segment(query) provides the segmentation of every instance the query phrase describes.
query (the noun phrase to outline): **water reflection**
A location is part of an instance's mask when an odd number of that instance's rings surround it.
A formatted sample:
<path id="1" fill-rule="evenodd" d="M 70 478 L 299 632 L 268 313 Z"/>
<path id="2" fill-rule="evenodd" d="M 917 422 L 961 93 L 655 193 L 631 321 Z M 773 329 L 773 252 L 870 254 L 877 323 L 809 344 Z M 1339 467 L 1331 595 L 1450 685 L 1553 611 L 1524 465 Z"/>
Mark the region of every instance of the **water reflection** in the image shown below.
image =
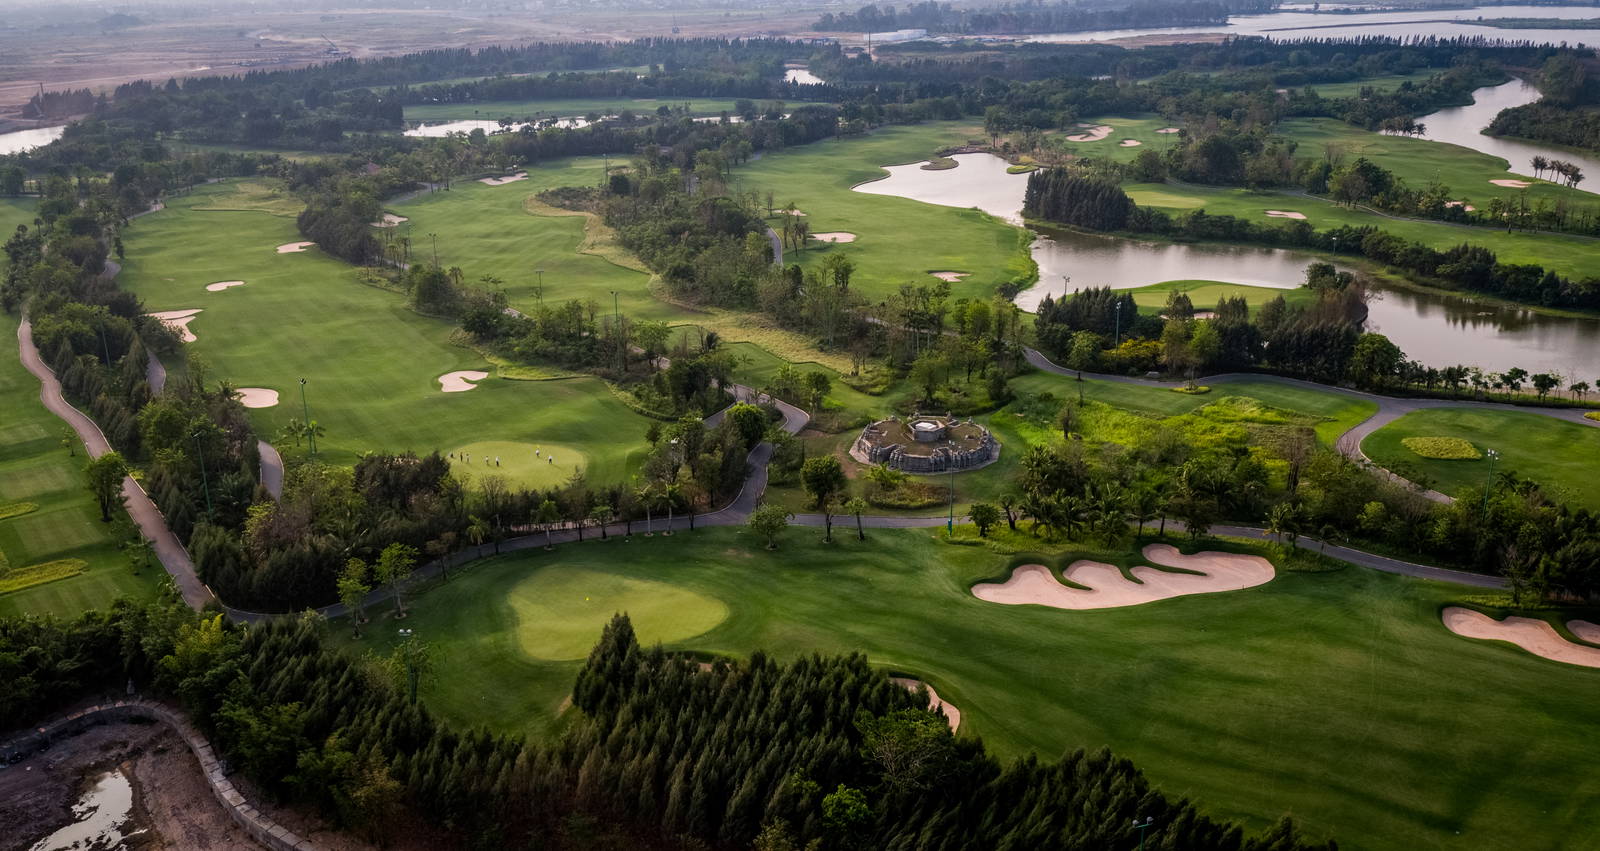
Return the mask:
<path id="1" fill-rule="evenodd" d="M 406 137 L 441 138 L 456 134 L 469 134 L 475 130 L 482 130 L 489 135 L 519 131 L 525 127 L 574 129 L 584 127 L 590 123 L 586 118 L 545 119 L 534 122 L 516 122 L 504 127 L 496 120 L 477 119 L 473 120 L 462 120 L 433 124 L 421 124 L 403 132 Z"/>
<path id="2" fill-rule="evenodd" d="M 1462 9 L 1434 9 L 1407 11 L 1375 11 L 1347 14 L 1334 12 L 1284 11 L 1269 14 L 1231 16 L 1227 24 L 1186 27 L 1148 28 L 1031 35 L 1025 40 L 1052 43 L 1095 41 L 1174 33 L 1222 33 L 1239 36 L 1267 36 L 1279 41 L 1367 37 L 1376 35 L 1403 39 L 1412 36 L 1449 38 L 1468 37 L 1556 44 L 1600 44 L 1600 29 L 1504 29 L 1476 23 L 1478 19 L 1506 18 L 1579 19 L 1600 18 L 1600 7 L 1491 6 Z"/>
<path id="3" fill-rule="evenodd" d="M 41 839 L 31 847 L 29 851 L 87 851 L 91 849 L 113 849 L 125 847 L 123 841 L 133 835 L 122 831 L 129 826 L 133 805 L 133 790 L 130 780 L 120 771 L 111 771 L 95 780 L 71 808 L 76 821 Z"/>
<path id="4" fill-rule="evenodd" d="M 812 73 L 809 69 L 803 68 L 793 68 L 786 71 L 784 78 L 785 82 L 803 85 L 812 85 L 821 84 L 825 82 L 824 80 Z"/>
<path id="5" fill-rule="evenodd" d="M 48 144 L 62 136 L 65 126 L 56 126 L 17 131 L 8 133 L 0 133 L 0 155 L 15 154 Z"/>
<path id="6" fill-rule="evenodd" d="M 1574 163 L 1584 171 L 1586 177 L 1577 184 L 1578 188 L 1593 191 L 1600 187 L 1600 160 L 1579 153 L 1543 146 L 1533 143 L 1484 135 L 1482 131 L 1501 110 L 1537 101 L 1541 95 L 1534 86 L 1521 79 L 1515 79 L 1502 85 L 1481 88 L 1473 91 L 1474 103 L 1468 106 L 1447 108 L 1428 115 L 1421 119 L 1427 131 L 1424 138 L 1458 145 L 1508 160 L 1510 171 L 1524 175 L 1531 174 L 1530 158 L 1537 155 Z M 1454 187 L 1469 192 L 1473 187 Z"/>
<path id="7" fill-rule="evenodd" d="M 1600 379 L 1600 322 L 1591 319 L 1551 316 L 1462 297 L 1421 293 L 1404 289 L 1374 290 L 1367 328 L 1386 334 L 1412 358 L 1432 366 L 1463 364 L 1497 372 L 1517 365 L 1531 371 L 1557 371 L 1571 381 Z M 1088 286 L 1131 288 L 1172 280 L 1199 279 L 1277 288 L 1297 287 L 1314 255 L 1289 250 L 1208 244 L 1194 245 L 1158 243 L 1040 228 L 1031 250 L 1040 272 L 1039 284 L 1016 297 L 1017 304 L 1031 310 L 1047 295 L 1056 296 Z M 917 163 L 887 167 L 888 177 L 855 187 L 859 192 L 910 198 L 932 204 L 980 209 L 1013 224 L 1019 224 L 1027 176 L 1007 174 L 1005 160 L 988 154 L 955 155 L 955 169 L 927 170 Z"/>

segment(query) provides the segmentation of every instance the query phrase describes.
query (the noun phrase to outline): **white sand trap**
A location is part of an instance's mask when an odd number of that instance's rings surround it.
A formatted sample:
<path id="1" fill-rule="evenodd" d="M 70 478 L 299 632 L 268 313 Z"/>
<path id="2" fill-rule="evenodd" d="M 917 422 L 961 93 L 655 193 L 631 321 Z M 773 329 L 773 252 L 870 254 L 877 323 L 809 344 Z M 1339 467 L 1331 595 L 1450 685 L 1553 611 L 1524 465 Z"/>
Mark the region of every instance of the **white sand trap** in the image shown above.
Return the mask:
<path id="1" fill-rule="evenodd" d="M 961 718 L 961 713 L 959 709 L 941 699 L 935 690 L 930 686 L 919 680 L 911 678 L 891 678 L 892 682 L 914 692 L 920 687 L 926 687 L 930 698 L 929 709 L 936 711 L 943 711 L 952 732 L 958 731 Z"/>
<path id="2" fill-rule="evenodd" d="M 811 239 L 827 243 L 853 243 L 857 238 L 856 234 L 847 232 L 825 232 L 819 233 L 811 234 Z"/>
<path id="3" fill-rule="evenodd" d="M 242 405 L 247 408 L 265 408 L 277 406 L 279 402 L 279 395 L 278 391 L 266 388 L 238 388 L 235 392 L 235 396 L 239 399 Z"/>
<path id="4" fill-rule="evenodd" d="M 308 248 L 316 244 L 313 242 L 294 242 L 277 246 L 276 250 L 279 254 L 304 252 Z"/>
<path id="5" fill-rule="evenodd" d="M 519 181 L 528 179 L 526 172 L 519 172 L 513 175 L 501 177 L 482 178 L 477 182 L 492 186 L 499 186 Z"/>
<path id="6" fill-rule="evenodd" d="M 188 327 L 189 323 L 200 313 L 201 309 L 181 310 L 157 312 L 146 314 L 159 320 L 168 327 L 178 332 L 182 341 L 187 343 L 196 341 L 197 337 Z"/>
<path id="7" fill-rule="evenodd" d="M 400 224 L 410 220 L 406 217 L 400 216 L 390 213 L 384 213 L 380 221 L 371 223 L 372 227 L 387 228 L 391 228 L 396 227 Z"/>
<path id="8" fill-rule="evenodd" d="M 1489 181 L 1491 184 L 1507 188 L 1527 188 L 1531 186 L 1531 182 L 1517 179 L 1494 179 Z"/>
<path id="9" fill-rule="evenodd" d="M 935 277 L 947 282 L 955 283 L 960 281 L 971 274 L 966 272 L 946 271 L 936 271 L 928 273 Z"/>
<path id="10" fill-rule="evenodd" d="M 245 281 L 222 281 L 213 283 L 206 285 L 205 290 L 212 292 L 219 292 L 230 288 L 244 285 Z"/>
<path id="11" fill-rule="evenodd" d="M 788 215 L 804 217 L 807 214 L 797 209 L 791 208 L 792 209 L 781 210 L 777 212 L 782 215 Z"/>
<path id="12" fill-rule="evenodd" d="M 1453 208 L 1458 207 L 1462 208 L 1466 211 L 1471 212 L 1477 210 L 1474 206 L 1461 201 L 1448 201 L 1443 205 L 1448 208 Z"/>
<path id="13" fill-rule="evenodd" d="M 1264 212 L 1268 217 L 1301 220 L 1308 218 L 1302 213 L 1295 211 L 1268 210 Z"/>
<path id="14" fill-rule="evenodd" d="M 1048 568 L 1040 565 L 1025 565 L 1016 569 L 1005 583 L 984 583 L 973 586 L 972 593 L 981 600 L 1010 605 L 1032 604 L 1072 610 L 1090 610 L 1138 605 L 1179 596 L 1245 589 L 1271 581 L 1275 570 L 1265 559 L 1255 556 L 1210 551 L 1186 556 L 1167 544 L 1151 544 L 1143 550 L 1145 558 L 1158 565 L 1200 571 L 1196 573 L 1174 573 L 1140 565 L 1130 571 L 1139 582 L 1131 582 L 1113 565 L 1083 560 L 1071 564 L 1065 572 L 1066 579 L 1089 590 L 1062 585 Z"/>
<path id="15" fill-rule="evenodd" d="M 1083 132 L 1065 136 L 1066 141 L 1075 142 L 1094 142 L 1103 140 L 1112 134 L 1114 128 L 1108 125 L 1091 126 L 1087 125 L 1079 125 L 1088 129 Z"/>
<path id="16" fill-rule="evenodd" d="M 472 383 L 486 379 L 489 374 L 483 371 L 469 370 L 463 370 L 448 373 L 440 376 L 438 380 L 441 385 L 443 392 L 463 392 L 475 389 L 477 385 Z"/>
<path id="17" fill-rule="evenodd" d="M 1169 127 L 1156 130 L 1155 132 L 1159 134 L 1175 134 L 1180 132 L 1180 129 L 1175 127 Z"/>
<path id="18" fill-rule="evenodd" d="M 1600 625 L 1582 620 L 1572 620 L 1567 623 L 1568 629 L 1580 640 L 1600 645 Z"/>
<path id="19" fill-rule="evenodd" d="M 1513 616 L 1498 621 L 1477 611 L 1455 606 L 1444 608 L 1441 615 L 1444 625 L 1452 632 L 1468 638 L 1507 641 L 1531 653 L 1554 661 L 1600 669 L 1600 648 L 1583 646 L 1566 640 L 1548 623 L 1542 620 Z"/>
<path id="20" fill-rule="evenodd" d="M 1125 147 L 1133 147 L 1142 146 L 1142 141 L 1131 139 L 1125 139 L 1120 142 L 1118 146 Z"/>

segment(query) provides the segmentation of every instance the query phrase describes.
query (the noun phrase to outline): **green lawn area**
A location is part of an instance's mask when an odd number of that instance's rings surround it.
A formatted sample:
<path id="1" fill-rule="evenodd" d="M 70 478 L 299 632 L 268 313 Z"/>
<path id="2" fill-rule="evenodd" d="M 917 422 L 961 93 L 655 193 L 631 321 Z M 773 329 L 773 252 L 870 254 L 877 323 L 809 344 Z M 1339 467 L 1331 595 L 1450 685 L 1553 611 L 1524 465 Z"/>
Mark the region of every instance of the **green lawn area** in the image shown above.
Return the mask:
<path id="1" fill-rule="evenodd" d="M 1596 459 L 1600 459 L 1600 429 L 1525 412 L 1464 408 L 1424 409 L 1406 415 L 1365 438 L 1361 448 L 1376 463 L 1391 468 L 1398 464 L 1417 470 L 1435 481 L 1435 489 L 1450 495 L 1465 487 L 1482 485 L 1488 473 L 1489 460 L 1436 460 L 1424 458 L 1404 447 L 1400 441 L 1410 437 L 1456 437 L 1469 441 L 1481 452 L 1494 448 L 1501 456 L 1494 466 L 1496 473 L 1510 472 L 1567 493 L 1570 499 L 1593 510 L 1600 509 L 1600 482 L 1597 478 Z"/>
<path id="2" fill-rule="evenodd" d="M 1144 150 L 1153 150 L 1159 153 L 1179 144 L 1179 134 L 1160 134 L 1157 130 L 1177 126 L 1171 121 L 1158 117 L 1140 117 L 1101 116 L 1093 118 L 1085 118 L 1079 123 L 1091 125 L 1109 125 L 1114 131 L 1104 139 L 1084 142 L 1064 142 L 1063 146 L 1069 152 L 1078 156 L 1106 158 L 1118 162 L 1130 162 Z M 1077 127 L 1070 130 L 1054 131 L 1051 135 L 1058 138 L 1080 132 Z M 1134 146 L 1123 146 L 1123 141 L 1136 141 L 1141 144 Z"/>
<path id="3" fill-rule="evenodd" d="M 975 210 L 936 206 L 909 199 L 852 192 L 850 187 L 885 176 L 882 166 L 927 160 L 940 148 L 983 137 L 981 128 L 963 122 L 931 122 L 919 125 L 881 128 L 864 137 L 823 141 L 770 154 L 733 172 L 745 190 L 772 191 L 780 210 L 791 204 L 805 214 L 812 233 L 843 231 L 856 234 L 856 242 L 785 253 L 785 262 L 818 263 L 830 252 L 844 252 L 857 266 L 852 288 L 875 300 L 884 298 L 904 283 L 937 284 L 927 271 L 968 271 L 972 275 L 951 286 L 955 297 L 989 297 L 1002 282 L 1032 275 L 1033 265 L 1027 251 L 1028 232 Z"/>
<path id="4" fill-rule="evenodd" d="M 582 117 L 590 113 L 613 115 L 627 109 L 642 117 L 653 117 L 657 109 L 663 105 L 677 108 L 687 104 L 692 115 L 713 116 L 734 109 L 735 99 L 691 98 L 640 98 L 600 97 L 569 99 L 534 99 L 522 101 L 490 101 L 459 103 L 409 105 L 404 108 L 404 119 L 408 122 L 430 123 L 459 120 L 497 120 L 503 116 L 519 120 L 538 117 Z"/>
<path id="5" fill-rule="evenodd" d="M 1442 627 L 1438 612 L 1468 589 L 1352 568 L 1320 573 L 1282 572 L 1266 585 L 1242 591 L 1186 597 L 1130 608 L 1082 612 L 979 602 L 967 589 L 1027 562 L 1064 567 L 1076 554 L 1018 553 L 942 543 L 933 531 L 871 531 L 865 543 L 844 530 L 826 547 L 815 529 L 790 529 L 777 552 L 767 552 L 743 529 L 704 529 L 667 538 L 599 541 L 485 560 L 414 600 L 406 625 L 432 647 L 433 674 L 422 690 L 429 707 L 452 720 L 549 738 L 563 725 L 558 718 L 580 662 L 568 661 L 584 631 L 593 639 L 612 610 L 639 614 L 643 642 L 664 641 L 669 648 L 742 657 L 759 648 L 786 660 L 808 653 L 866 652 L 877 666 L 926 680 L 963 713 L 962 735 L 978 735 L 1002 757 L 1108 746 L 1139 764 L 1165 792 L 1195 797 L 1211 816 L 1242 819 L 1254 830 L 1289 812 L 1314 836 L 1335 836 L 1344 847 L 1498 849 L 1592 847 L 1600 838 L 1592 813 L 1600 781 L 1587 767 L 1600 760 L 1600 740 L 1589 734 L 1600 673 L 1540 659 L 1509 645 L 1458 638 Z M 386 651 L 396 639 L 394 621 L 376 618 L 354 649 Z M 1136 557 L 1120 549 L 1108 559 L 1127 565 Z M 656 597 L 671 588 L 675 607 Z"/>
<path id="6" fill-rule="evenodd" d="M 613 306 L 611 292 L 618 292 L 620 309 L 637 318 L 666 318 L 683 312 L 653 298 L 648 291 L 649 275 L 636 268 L 625 267 L 596 254 L 580 253 L 591 217 L 580 215 L 541 215 L 529 211 L 554 212 L 541 204 L 528 202 L 537 193 L 553 187 L 597 185 L 604 169 L 603 158 L 573 158 L 542 163 L 526 169 L 529 179 L 494 187 L 475 181 L 456 182 L 450 190 L 421 195 L 413 200 L 387 206 L 391 212 L 409 219 L 384 235 L 411 238 L 413 255 L 425 255 L 433 249 L 431 235 L 437 235 L 440 264 L 462 267 L 467 282 L 476 282 L 485 274 L 502 279 L 512 305 L 530 310 L 536 300 L 537 269 L 543 269 L 544 301 L 555 306 L 571 299 L 593 300 L 608 312 Z"/>
<path id="7" fill-rule="evenodd" d="M 360 451 L 446 451 L 478 441 L 498 440 L 569 445 L 589 457 L 588 475 L 597 482 L 620 479 L 642 452 L 646 421 L 615 399 L 598 378 L 518 382 L 492 377 L 466 392 L 442 393 L 437 377 L 456 370 L 495 371 L 475 351 L 453 343 L 453 324 L 411 312 L 401 294 L 362 284 L 356 270 L 314 248 L 302 253 L 276 254 L 277 245 L 301 240 L 292 218 L 254 211 L 206 213 L 209 192 L 232 194 L 228 182 L 203 188 L 165 210 L 137 221 L 124 235 L 128 255 L 120 284 L 142 296 L 149 311 L 203 309 L 189 326 L 199 340 L 190 344 L 209 366 L 211 379 L 278 390 L 282 404 L 253 411 L 253 421 L 264 436 L 274 436 L 289 419 L 301 417 L 298 380 L 306 378 L 311 414 L 328 432 L 318 443 L 325 457 L 338 463 L 352 463 Z M 206 283 L 242 279 L 245 285 L 208 293 Z"/>
<path id="8" fill-rule="evenodd" d="M 1257 222 L 1280 221 L 1266 216 L 1266 211 L 1299 212 L 1317 229 L 1327 229 L 1344 225 L 1377 227 L 1402 238 L 1420 241 L 1440 251 L 1467 242 L 1494 250 L 1501 262 L 1536 264 L 1576 279 L 1600 274 L 1600 242 L 1585 238 L 1543 233 L 1517 232 L 1436 222 L 1389 218 L 1362 210 L 1346 208 L 1332 202 L 1303 194 L 1166 183 L 1162 184 L 1128 184 L 1123 187 L 1137 204 L 1164 208 L 1176 212 L 1203 207 L 1209 214 L 1230 215 Z"/>
<path id="9" fill-rule="evenodd" d="M 1319 83 L 1296 87 L 1314 90 L 1324 98 L 1338 98 L 1353 97 L 1360 94 L 1361 90 L 1369 87 L 1379 91 L 1391 91 L 1399 89 L 1406 82 L 1421 84 L 1430 78 L 1434 74 L 1426 70 L 1418 73 L 1407 75 L 1382 75 L 1364 78 L 1356 81 L 1340 83 Z"/>
<path id="10" fill-rule="evenodd" d="M 1289 305 L 1316 303 L 1316 293 L 1303 287 L 1288 289 L 1252 286 L 1234 283 L 1204 280 L 1177 280 L 1126 290 L 1131 293 L 1141 312 L 1157 315 L 1165 310 L 1169 293 L 1175 290 L 1186 293 L 1197 311 L 1213 310 L 1223 298 L 1244 297 L 1252 310 L 1281 295 Z"/>
<path id="11" fill-rule="evenodd" d="M 95 501 L 85 486 L 81 467 L 88 461 L 81 445 L 73 438 L 73 455 L 60 443 L 67 426 L 39 403 L 39 381 L 22 367 L 16 347 L 17 317 L 0 312 L 0 412 L 0 506 L 23 502 L 38 506 L 34 511 L 0 520 L 0 562 L 16 569 L 58 559 L 82 559 L 89 566 L 80 574 L 0 595 L 0 615 L 49 614 L 70 617 L 88 609 L 103 607 L 118 597 L 151 598 L 165 575 L 156 564 L 134 575 L 109 524 L 102 523 Z M 0 205 L 0 214 L 23 208 L 19 204 Z M 8 217 L 0 225 L 9 230 L 16 225 Z"/>

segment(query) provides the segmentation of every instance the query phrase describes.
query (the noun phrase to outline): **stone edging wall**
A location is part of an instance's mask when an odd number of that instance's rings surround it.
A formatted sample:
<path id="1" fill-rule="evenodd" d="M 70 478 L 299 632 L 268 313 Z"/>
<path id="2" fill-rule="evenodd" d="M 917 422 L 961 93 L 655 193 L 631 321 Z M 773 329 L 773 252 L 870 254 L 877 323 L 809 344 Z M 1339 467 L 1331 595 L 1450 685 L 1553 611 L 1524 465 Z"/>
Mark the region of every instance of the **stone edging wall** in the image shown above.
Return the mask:
<path id="1" fill-rule="evenodd" d="M 273 851 L 317 851 L 317 847 L 251 806 L 227 778 L 208 741 L 180 712 L 157 702 L 135 698 L 88 707 L 0 742 L 0 759 L 8 762 L 16 755 L 28 755 L 43 749 L 51 742 L 99 724 L 143 720 L 165 723 L 178 734 L 198 760 L 208 786 L 225 812 L 255 840 Z"/>

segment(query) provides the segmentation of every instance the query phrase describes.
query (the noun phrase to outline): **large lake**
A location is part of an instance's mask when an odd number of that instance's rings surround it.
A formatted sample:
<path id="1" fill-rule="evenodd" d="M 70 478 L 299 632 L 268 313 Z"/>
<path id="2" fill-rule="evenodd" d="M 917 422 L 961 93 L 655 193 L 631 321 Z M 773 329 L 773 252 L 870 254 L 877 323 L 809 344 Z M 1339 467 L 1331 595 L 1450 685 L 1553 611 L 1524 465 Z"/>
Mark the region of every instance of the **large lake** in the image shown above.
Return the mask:
<path id="1" fill-rule="evenodd" d="M 1466 298 L 1380 288 L 1372 291 L 1368 329 L 1386 334 L 1411 357 L 1431 366 L 1462 364 L 1498 371 L 1517 366 L 1533 371 L 1556 371 L 1575 380 L 1600 380 L 1600 321 L 1543 315 L 1528 310 L 1496 306 Z M 1306 253 L 1271 248 L 1157 243 L 1064 231 L 1037 231 L 1031 254 L 1039 266 L 1040 283 L 1016 297 L 1017 304 L 1031 311 L 1042 299 L 1089 286 L 1133 288 L 1170 280 L 1199 279 L 1288 289 L 1300 285 L 1306 266 L 1317 258 Z M 977 208 L 1019 226 L 1027 175 L 1006 174 L 1006 161 L 990 154 L 955 155 L 955 169 L 923 170 L 918 163 L 886 167 L 890 176 L 855 187 L 859 192 L 908 198 L 944 206 Z"/>
<path id="2" fill-rule="evenodd" d="M 1218 33 L 1241 36 L 1265 36 L 1281 41 L 1379 36 L 1402 38 L 1414 36 L 1471 37 L 1556 44 L 1600 44 L 1600 29 L 1506 29 L 1478 24 L 1476 19 L 1515 18 L 1573 19 L 1600 18 L 1600 6 L 1487 6 L 1462 9 L 1387 11 L 1344 13 L 1329 11 L 1313 12 L 1307 7 L 1298 7 L 1268 14 L 1232 16 L 1226 25 L 1128 29 L 1030 35 L 1025 40 L 1055 43 L 1093 41 L 1179 33 Z"/>

